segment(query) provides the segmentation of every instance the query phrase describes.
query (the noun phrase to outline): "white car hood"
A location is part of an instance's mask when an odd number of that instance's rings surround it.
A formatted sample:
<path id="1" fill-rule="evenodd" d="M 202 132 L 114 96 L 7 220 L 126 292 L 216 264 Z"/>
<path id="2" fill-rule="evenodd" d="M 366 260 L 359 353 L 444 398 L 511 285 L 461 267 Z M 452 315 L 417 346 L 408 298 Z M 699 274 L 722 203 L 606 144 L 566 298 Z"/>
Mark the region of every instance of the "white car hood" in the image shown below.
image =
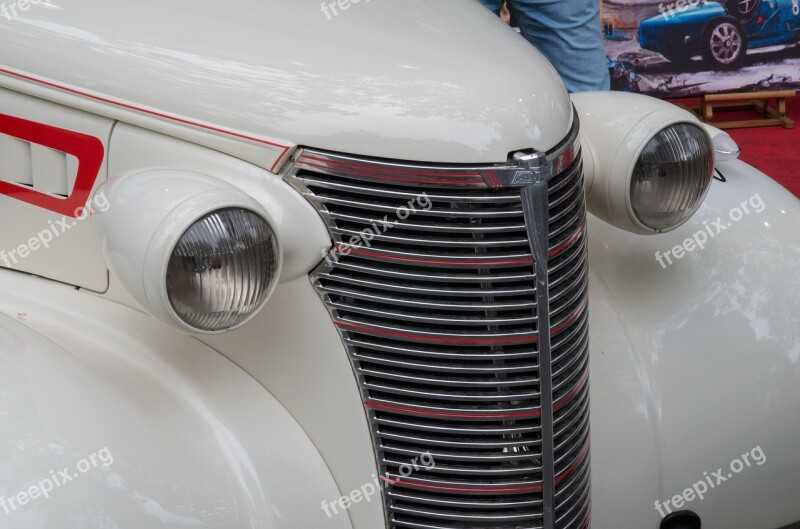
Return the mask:
<path id="1" fill-rule="evenodd" d="M 52 0 L 49 4 L 34 5 L 0 27 L 0 66 L 109 98 L 234 131 L 269 138 L 286 145 L 300 145 L 348 153 L 427 162 L 477 163 L 506 161 L 509 152 L 529 148 L 548 150 L 566 136 L 572 121 L 572 108 L 567 94 L 553 67 L 532 47 L 473 0 L 363 0 L 325 15 L 318 0 L 245 0 L 230 4 L 207 0 L 131 1 Z"/>

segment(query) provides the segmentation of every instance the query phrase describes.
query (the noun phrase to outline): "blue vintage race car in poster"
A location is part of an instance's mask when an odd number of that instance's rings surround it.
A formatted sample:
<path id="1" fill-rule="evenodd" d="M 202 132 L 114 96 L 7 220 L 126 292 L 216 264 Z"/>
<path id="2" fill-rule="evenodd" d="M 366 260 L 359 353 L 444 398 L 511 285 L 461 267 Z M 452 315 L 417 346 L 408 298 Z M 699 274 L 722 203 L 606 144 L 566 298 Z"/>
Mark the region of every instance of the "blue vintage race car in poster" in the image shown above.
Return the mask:
<path id="1" fill-rule="evenodd" d="M 797 43 L 800 39 L 800 0 L 729 0 L 725 2 L 714 2 L 702 0 L 680 0 L 674 4 L 662 5 L 662 14 L 641 22 L 639 28 L 640 48 L 658 52 L 672 62 L 685 62 L 699 55 L 712 67 L 721 69 L 738 67 L 747 54 L 747 50 L 785 44 Z"/>

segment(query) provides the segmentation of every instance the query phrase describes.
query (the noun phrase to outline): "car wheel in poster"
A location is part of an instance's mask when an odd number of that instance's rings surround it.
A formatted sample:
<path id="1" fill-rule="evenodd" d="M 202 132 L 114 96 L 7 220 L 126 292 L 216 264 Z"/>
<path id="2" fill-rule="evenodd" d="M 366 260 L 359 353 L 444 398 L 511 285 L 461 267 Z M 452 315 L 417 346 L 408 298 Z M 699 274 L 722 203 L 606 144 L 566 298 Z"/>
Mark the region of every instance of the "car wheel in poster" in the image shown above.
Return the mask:
<path id="1" fill-rule="evenodd" d="M 714 20 L 710 23 L 704 34 L 703 49 L 703 57 L 708 64 L 715 68 L 726 69 L 731 69 L 740 65 L 747 52 L 747 43 L 745 35 L 740 23 L 731 17 L 726 17 Z"/>

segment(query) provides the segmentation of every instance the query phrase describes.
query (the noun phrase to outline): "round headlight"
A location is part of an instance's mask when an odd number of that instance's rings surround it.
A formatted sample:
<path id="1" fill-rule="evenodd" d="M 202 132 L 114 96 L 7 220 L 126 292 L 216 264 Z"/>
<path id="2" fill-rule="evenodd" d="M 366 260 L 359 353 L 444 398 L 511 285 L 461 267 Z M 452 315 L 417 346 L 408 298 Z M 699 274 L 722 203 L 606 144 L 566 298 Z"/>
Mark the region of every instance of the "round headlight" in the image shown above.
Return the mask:
<path id="1" fill-rule="evenodd" d="M 709 189 L 713 177 L 714 163 L 713 148 L 706 133 L 695 124 L 679 123 L 663 129 L 646 145 L 635 166 L 631 181 L 631 206 L 638 221 L 648 228 L 657 231 L 667 231 L 678 227 L 691 217 L 701 205 Z"/>
<path id="2" fill-rule="evenodd" d="M 221 331 L 241 325 L 257 313 L 271 294 L 278 266 L 278 250 L 274 233 L 265 219 L 249 210 L 237 208 L 228 208 L 213 212 L 196 221 L 183 235 L 176 245 L 169 260 L 167 271 L 167 292 L 173 311 L 189 326 L 204 331 Z"/>

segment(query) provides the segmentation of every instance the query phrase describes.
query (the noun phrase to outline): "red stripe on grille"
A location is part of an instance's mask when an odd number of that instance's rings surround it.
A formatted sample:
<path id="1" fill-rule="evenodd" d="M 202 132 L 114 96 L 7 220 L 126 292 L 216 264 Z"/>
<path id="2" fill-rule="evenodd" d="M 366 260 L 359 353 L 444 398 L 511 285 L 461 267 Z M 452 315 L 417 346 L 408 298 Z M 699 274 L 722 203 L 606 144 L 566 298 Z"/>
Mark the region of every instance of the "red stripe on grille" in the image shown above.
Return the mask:
<path id="1" fill-rule="evenodd" d="M 497 175 L 496 171 L 490 170 L 485 171 L 485 175 L 491 186 L 496 187 L 502 187 L 502 183 Z"/>
<path id="2" fill-rule="evenodd" d="M 556 476 L 555 480 L 555 484 L 558 485 L 578 469 L 585 460 L 588 455 L 590 447 L 590 443 L 588 439 L 583 449 L 571 466 L 566 469 Z"/>
<path id="3" fill-rule="evenodd" d="M 477 173 L 452 172 L 431 172 L 408 170 L 394 169 L 355 163 L 339 161 L 332 159 L 323 158 L 305 154 L 297 158 L 300 163 L 308 163 L 303 160 L 312 160 L 325 163 L 329 166 L 340 165 L 338 166 L 354 167 L 380 172 L 384 172 L 403 175 L 422 176 L 449 177 L 467 179 L 480 179 L 481 175 Z"/>
<path id="4" fill-rule="evenodd" d="M 587 513 L 586 517 L 583 522 L 579 529 L 586 529 L 588 526 L 591 516 L 591 508 Z"/>
<path id="5" fill-rule="evenodd" d="M 430 259 L 402 256 L 380 252 L 379 251 L 359 249 L 347 246 L 339 246 L 336 251 L 345 252 L 349 249 L 349 253 L 362 256 L 379 258 L 392 261 L 407 262 L 425 264 L 460 266 L 472 266 L 476 267 L 485 266 L 516 265 L 533 264 L 533 259 L 529 258 L 469 261 Z"/>
<path id="6" fill-rule="evenodd" d="M 548 253 L 548 257 L 551 258 L 555 257 L 562 253 L 569 248 L 576 242 L 577 242 L 584 233 L 586 228 L 585 222 L 572 236 L 557 247 Z"/>
<path id="7" fill-rule="evenodd" d="M 439 179 L 433 180 L 429 179 L 407 178 L 395 177 L 380 175 L 347 169 L 347 174 L 362 176 L 378 180 L 383 180 L 406 183 L 444 184 L 480 186 L 486 185 L 482 180 L 478 181 L 461 181 L 444 179 Z M 304 166 L 308 166 L 320 169 L 332 170 L 338 170 L 328 165 L 306 162 L 302 162 Z"/>
<path id="8" fill-rule="evenodd" d="M 574 388 L 567 394 L 553 403 L 554 412 L 562 408 L 570 402 L 584 387 L 588 380 L 589 376 L 589 370 L 586 368 L 584 373 Z"/>
<path id="9" fill-rule="evenodd" d="M 386 336 L 416 340 L 435 343 L 442 343 L 462 345 L 501 344 L 528 343 L 538 341 L 538 334 L 529 334 L 521 336 L 509 337 L 485 338 L 452 338 L 432 336 L 410 333 L 395 332 L 342 322 L 336 322 L 337 326 L 344 329 L 357 331 Z"/>
<path id="10" fill-rule="evenodd" d="M 402 486 L 454 492 L 471 492 L 492 493 L 515 492 L 540 491 L 544 487 L 540 484 L 521 487 L 491 487 L 487 488 L 483 487 L 472 488 L 462 487 L 452 487 L 433 485 L 423 483 L 407 481 L 403 479 L 393 479 L 381 476 L 380 479 L 391 484 L 397 484 Z"/>
<path id="11" fill-rule="evenodd" d="M 568 319 L 563 322 L 555 327 L 551 329 L 551 336 L 554 336 L 562 331 L 569 326 L 577 321 L 587 307 L 588 303 L 588 298 L 584 297 L 583 301 L 579 306 Z"/>
<path id="12" fill-rule="evenodd" d="M 371 408 L 404 412 L 420 415 L 468 419 L 473 418 L 483 419 L 492 418 L 502 419 L 509 418 L 534 418 L 542 416 L 540 410 L 533 410 L 525 412 L 503 413 L 480 413 L 463 414 L 444 412 L 429 411 L 383 404 L 369 401 L 364 401 L 365 405 Z"/>

